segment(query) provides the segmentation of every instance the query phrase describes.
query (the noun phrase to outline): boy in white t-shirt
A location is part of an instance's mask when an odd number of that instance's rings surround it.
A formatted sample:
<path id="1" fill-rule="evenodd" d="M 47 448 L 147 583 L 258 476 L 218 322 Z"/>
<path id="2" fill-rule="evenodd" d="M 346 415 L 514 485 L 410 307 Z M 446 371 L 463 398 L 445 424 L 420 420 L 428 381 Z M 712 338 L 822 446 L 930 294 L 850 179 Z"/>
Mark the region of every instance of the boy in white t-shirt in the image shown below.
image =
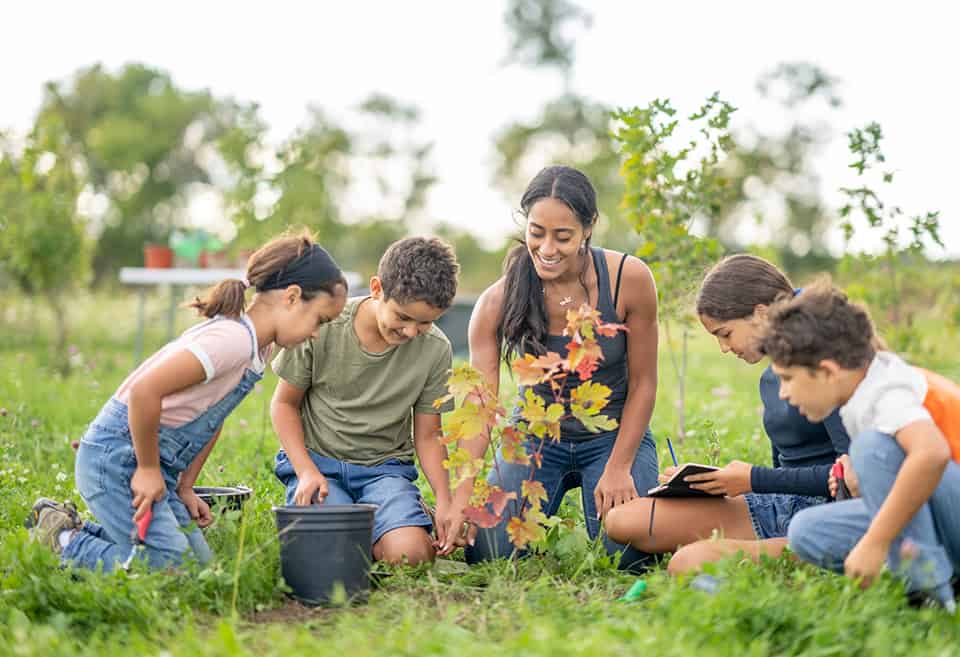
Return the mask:
<path id="1" fill-rule="evenodd" d="M 960 387 L 946 379 L 908 364 L 890 351 L 877 351 L 872 323 L 866 311 L 849 301 L 842 292 L 822 283 L 772 307 L 761 349 L 771 358 L 773 370 L 780 378 L 780 395 L 811 421 L 819 421 L 839 407 L 841 418 L 851 439 L 850 458 L 840 460 L 846 464 L 845 480 L 854 498 L 803 510 L 793 519 L 788 534 L 790 545 L 801 559 L 860 579 L 868 587 L 886 562 L 892 570 L 905 578 L 908 591 L 919 593 L 953 611 L 955 607 L 951 578 L 960 568 L 960 424 Z M 831 490 L 836 491 L 838 482 L 831 480 Z"/>

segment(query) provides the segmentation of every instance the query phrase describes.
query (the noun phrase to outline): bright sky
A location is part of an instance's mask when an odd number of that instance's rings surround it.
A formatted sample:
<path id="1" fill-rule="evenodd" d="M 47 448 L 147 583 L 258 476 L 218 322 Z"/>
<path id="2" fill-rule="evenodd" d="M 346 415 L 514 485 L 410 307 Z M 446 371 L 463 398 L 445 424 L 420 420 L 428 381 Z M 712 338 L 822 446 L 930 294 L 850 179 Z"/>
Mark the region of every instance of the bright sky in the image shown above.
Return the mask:
<path id="1" fill-rule="evenodd" d="M 519 200 L 504 197 L 491 186 L 494 133 L 513 118 L 528 118 L 562 90 L 559 77 L 552 72 L 500 66 L 507 48 L 502 1 L 334 2 L 189 2 L 174 0 L 160 4 L 113 1 L 66 3 L 38 0 L 5 5 L 0 37 L 0 77 L 3 83 L 0 129 L 26 130 L 41 100 L 43 81 L 66 77 L 80 67 L 100 61 L 113 70 L 131 60 L 169 70 L 178 85 L 259 102 L 274 139 L 281 140 L 305 119 L 308 104 L 318 105 L 335 117 L 348 117 L 359 102 L 375 90 L 421 106 L 424 135 L 436 142 L 433 161 L 440 180 L 429 199 L 428 216 L 464 226 L 493 241 L 512 230 L 511 209 Z M 893 200 L 910 213 L 939 209 L 949 255 L 960 256 L 960 200 L 954 188 L 960 143 L 958 114 L 960 47 L 948 3 L 917 1 L 909 3 L 812 1 L 797 5 L 769 2 L 623 2 L 598 0 L 584 3 L 593 14 L 593 27 L 579 38 L 572 88 L 594 100 L 620 106 L 642 105 L 654 97 L 668 97 L 687 112 L 715 89 L 740 108 L 736 121 L 776 129 L 787 124 L 774 106 L 761 102 L 753 86 L 758 76 L 783 61 L 811 60 L 842 80 L 843 110 L 829 115 L 837 139 L 817 163 L 825 192 L 850 182 L 843 131 L 875 119 L 884 126 L 886 159 L 898 172 Z"/>

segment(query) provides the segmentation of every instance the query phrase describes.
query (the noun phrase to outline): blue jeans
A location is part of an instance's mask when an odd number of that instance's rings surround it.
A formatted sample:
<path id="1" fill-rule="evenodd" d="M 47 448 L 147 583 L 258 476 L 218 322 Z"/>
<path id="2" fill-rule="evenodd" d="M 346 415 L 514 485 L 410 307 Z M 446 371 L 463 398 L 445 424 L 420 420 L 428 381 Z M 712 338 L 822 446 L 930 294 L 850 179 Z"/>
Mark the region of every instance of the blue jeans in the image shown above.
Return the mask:
<path id="1" fill-rule="evenodd" d="M 548 498 L 542 505 L 543 512 L 549 517 L 556 514 L 566 492 L 580 486 L 587 531 L 591 539 L 596 538 L 601 530 L 594 498 L 594 491 L 607 463 L 616 439 L 616 432 L 585 441 L 545 442 L 542 453 L 542 466 L 536 470 L 534 478 L 544 485 Z M 479 529 L 474 547 L 466 549 L 466 561 L 473 563 L 510 556 L 514 549 L 505 528 L 516 509 L 516 504 L 512 502 L 507 505 L 502 522 L 492 529 Z M 655 442 L 648 429 L 637 449 L 631 472 L 638 494 L 642 496 L 657 483 L 658 461 Z M 521 483 L 530 476 L 530 466 L 505 462 L 499 450 L 496 456 L 496 466 L 488 476 L 489 483 L 500 486 L 506 491 L 514 491 L 521 498 Z M 637 567 L 649 559 L 649 555 L 611 541 L 604 535 L 603 540 L 608 553 L 622 552 L 620 568 Z M 526 445 L 527 453 L 533 453 L 535 445 L 529 441 Z"/>
<path id="2" fill-rule="evenodd" d="M 323 504 L 372 504 L 378 507 L 375 513 L 372 541 L 374 545 L 387 532 L 401 527 L 420 526 L 431 532 L 432 524 L 421 504 L 421 495 L 415 483 L 419 473 L 414 463 L 393 459 L 375 466 L 364 466 L 328 458 L 308 450 L 311 459 L 326 479 L 328 486 L 328 495 Z M 275 473 L 286 489 L 286 504 L 292 505 L 298 483 L 297 475 L 285 452 L 281 450 L 275 458 Z"/>
<path id="3" fill-rule="evenodd" d="M 810 508 L 800 512 L 791 522 L 788 533 L 791 548 L 804 561 L 838 572 L 843 572 L 845 558 L 863 536 L 891 489 L 905 458 L 904 452 L 893 436 L 868 430 L 851 441 L 850 455 L 859 484 L 861 497 Z M 888 567 L 906 579 L 907 591 L 927 591 L 944 601 L 953 597 L 949 581 L 960 565 L 960 466 L 951 460 L 933 494 L 919 510 L 892 544 L 888 557 Z M 901 546 L 904 540 L 910 540 L 916 548 L 916 557 L 908 561 L 901 558 Z"/>
<path id="4" fill-rule="evenodd" d="M 133 547 L 132 535 L 134 531 L 131 482 L 137 463 L 129 426 L 127 406 L 112 398 L 105 404 L 80 441 L 75 466 L 77 489 L 100 524 L 86 523 L 63 550 L 61 558 L 64 564 L 93 569 L 101 566 L 107 572 L 127 559 Z M 210 561 L 213 556 L 200 529 L 195 526 L 176 489 L 180 473 L 188 467 L 216 433 L 226 417 L 250 391 L 262 375 L 248 369 L 234 389 L 194 420 L 180 427 L 161 426 L 158 433 L 160 464 L 167 491 L 163 498 L 153 503 L 153 518 L 147 530 L 143 555 L 152 569 L 178 565 L 189 551 L 201 564 Z"/>
<path id="5" fill-rule="evenodd" d="M 828 502 L 828 498 L 795 494 L 763 493 L 748 493 L 743 496 L 747 504 L 749 515 L 757 538 L 762 540 L 787 536 L 789 525 L 795 515 L 806 508 Z"/>

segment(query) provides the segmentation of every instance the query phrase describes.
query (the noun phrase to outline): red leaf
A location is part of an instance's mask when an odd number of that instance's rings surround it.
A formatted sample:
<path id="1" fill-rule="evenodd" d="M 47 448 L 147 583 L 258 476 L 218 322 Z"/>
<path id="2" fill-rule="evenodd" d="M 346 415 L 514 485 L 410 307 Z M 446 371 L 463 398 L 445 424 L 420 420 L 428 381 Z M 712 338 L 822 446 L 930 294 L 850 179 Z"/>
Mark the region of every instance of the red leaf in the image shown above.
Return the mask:
<path id="1" fill-rule="evenodd" d="M 530 464 L 530 457 L 523 443 L 523 436 L 515 427 L 508 426 L 503 429 L 501 436 L 501 453 L 505 462 L 525 465 Z"/>
<path id="2" fill-rule="evenodd" d="M 628 327 L 624 324 L 605 323 L 600 322 L 596 326 L 597 333 L 606 337 L 613 337 L 620 331 L 628 332 L 629 331 Z"/>
<path id="3" fill-rule="evenodd" d="M 502 516 L 503 511 L 507 504 L 510 500 L 514 500 L 518 497 L 515 492 L 506 492 L 495 486 L 489 493 L 487 502 L 490 504 L 493 511 L 498 517 Z"/>
<path id="4" fill-rule="evenodd" d="M 468 506 L 464 511 L 464 518 L 482 528 L 491 528 L 496 526 L 502 520 L 501 516 L 495 515 L 489 512 L 486 507 L 480 507 Z"/>

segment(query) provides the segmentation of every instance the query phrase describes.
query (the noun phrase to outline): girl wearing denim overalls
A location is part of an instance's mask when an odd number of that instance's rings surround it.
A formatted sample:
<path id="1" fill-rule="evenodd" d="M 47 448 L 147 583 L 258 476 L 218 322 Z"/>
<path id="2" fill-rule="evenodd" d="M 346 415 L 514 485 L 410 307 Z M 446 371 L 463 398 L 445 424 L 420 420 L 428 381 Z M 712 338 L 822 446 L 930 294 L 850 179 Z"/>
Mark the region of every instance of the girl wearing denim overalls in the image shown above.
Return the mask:
<path id="1" fill-rule="evenodd" d="M 43 497 L 36 502 L 28 520 L 34 539 L 51 547 L 67 565 L 108 571 L 125 562 L 133 551 L 137 523 L 151 515 L 141 553 L 152 568 L 178 565 L 189 551 L 202 564 L 213 557 L 200 529 L 213 521 L 208 507 L 193 491 L 193 485 L 222 429 L 223 422 L 262 377 L 266 360 L 274 344 L 290 348 L 309 338 L 320 325 L 338 316 L 345 303 L 347 286 L 341 271 L 327 252 L 306 235 L 277 237 L 254 253 L 248 260 L 245 280 L 225 280 L 191 304 L 208 320 L 192 328 L 141 364 L 105 404 L 80 441 L 76 462 L 77 489 L 100 524 L 81 521 L 72 503 L 59 504 Z M 257 292 L 245 312 L 245 288 L 254 287 Z M 195 520 L 198 527 L 184 532 Z"/>

